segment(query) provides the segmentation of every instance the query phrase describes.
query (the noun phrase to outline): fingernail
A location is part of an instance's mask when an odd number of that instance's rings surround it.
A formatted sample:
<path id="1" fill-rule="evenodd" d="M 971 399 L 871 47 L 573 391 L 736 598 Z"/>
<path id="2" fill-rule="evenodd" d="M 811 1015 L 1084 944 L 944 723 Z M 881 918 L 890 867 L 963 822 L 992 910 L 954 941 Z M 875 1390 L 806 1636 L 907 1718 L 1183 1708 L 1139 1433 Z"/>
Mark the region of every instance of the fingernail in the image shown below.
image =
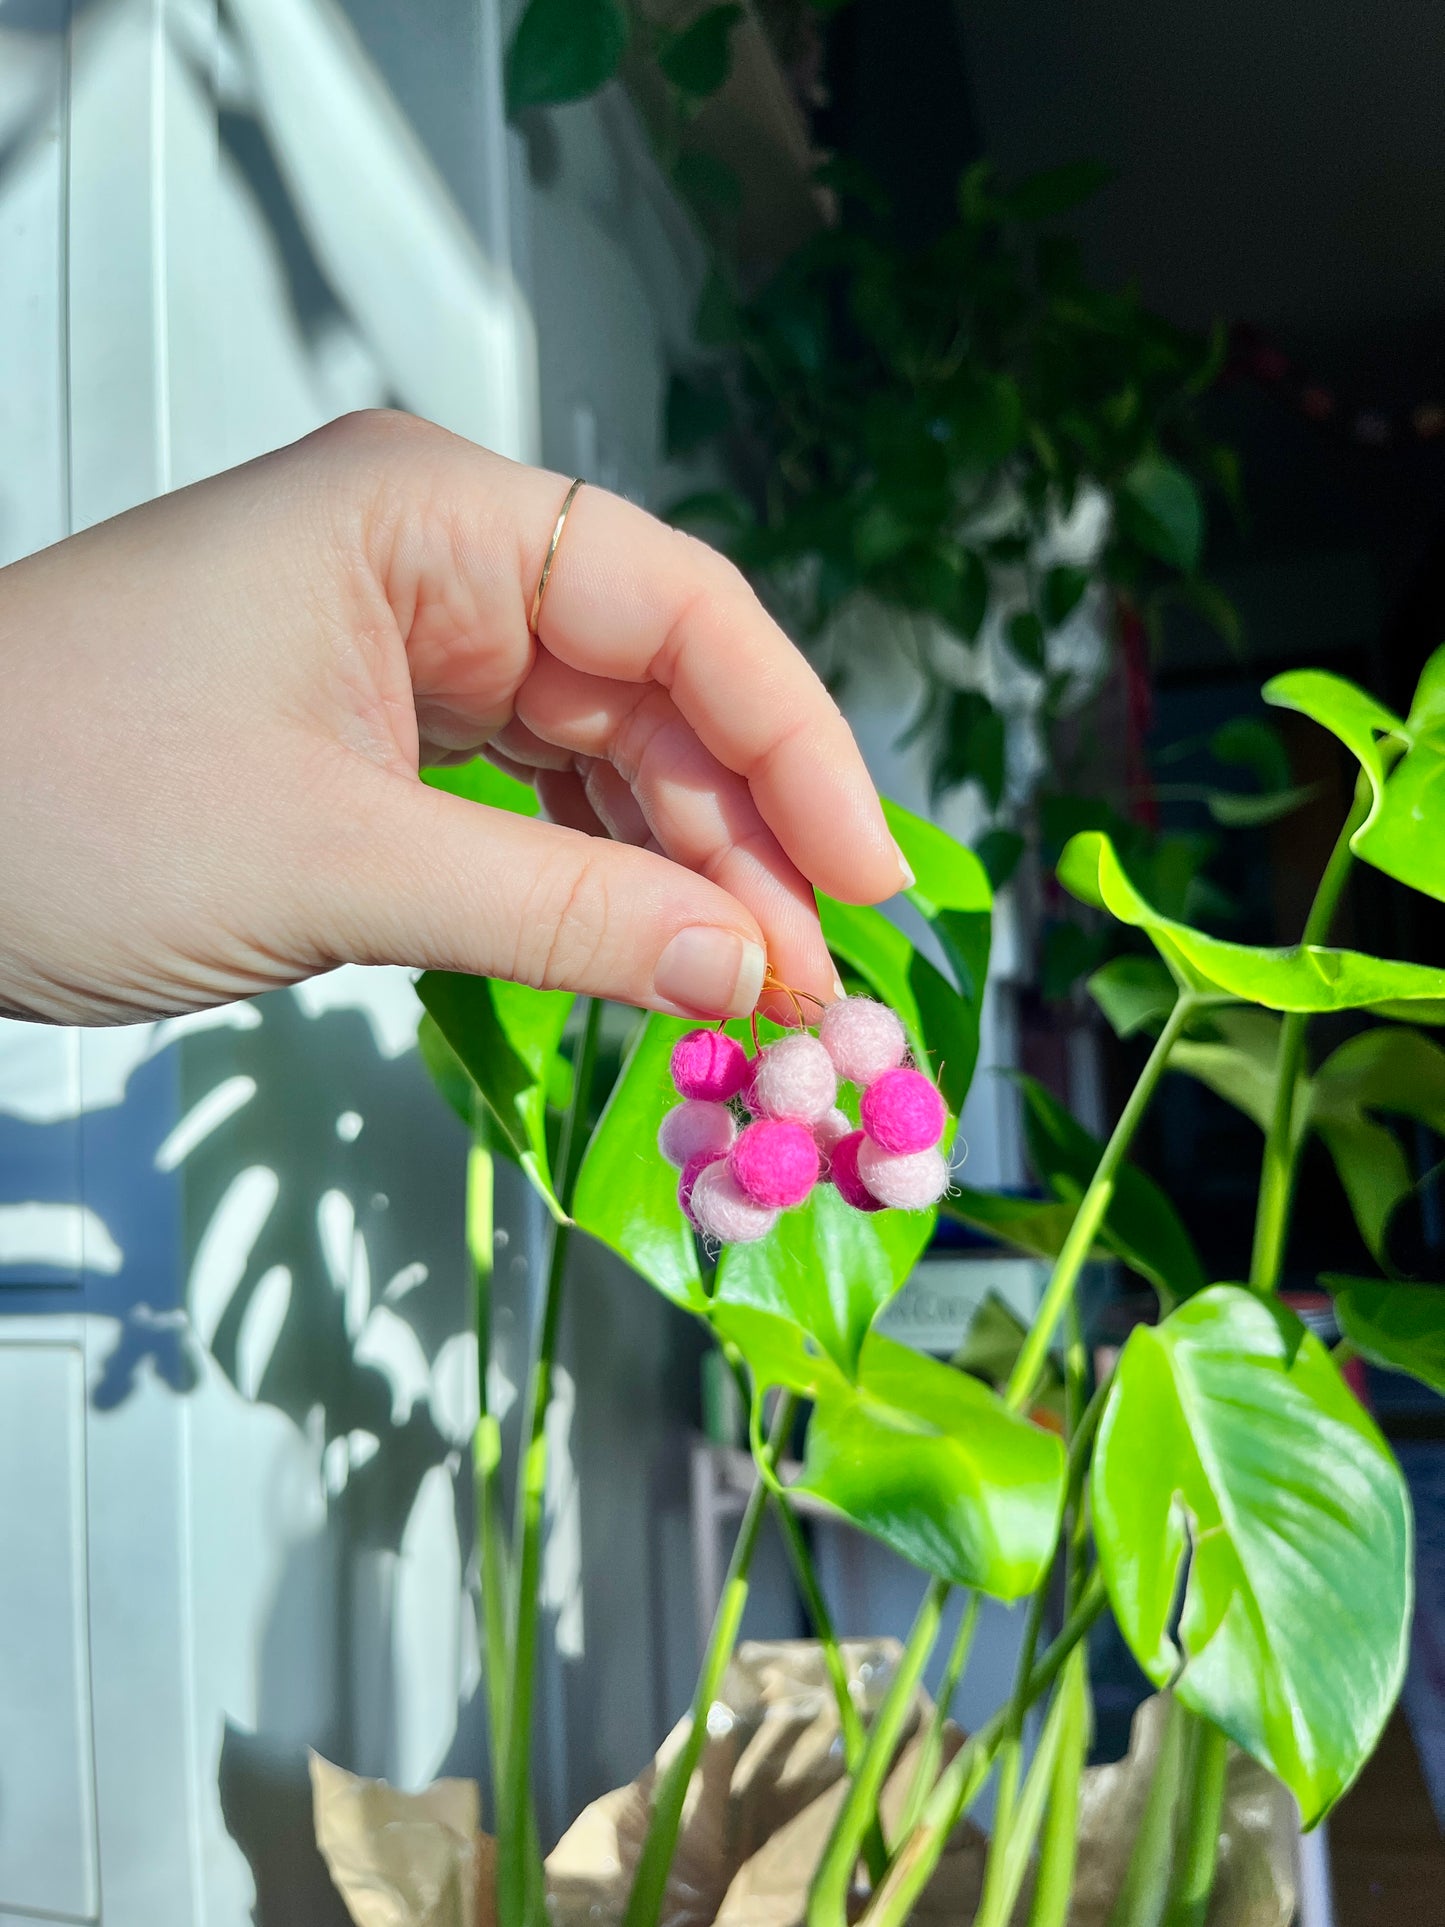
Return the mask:
<path id="1" fill-rule="evenodd" d="M 916 876 L 901 847 L 895 839 L 894 846 L 902 878 L 902 888 L 906 889 L 912 887 L 916 882 Z"/>
<path id="2" fill-rule="evenodd" d="M 832 982 L 832 988 L 835 999 L 842 1000 L 846 995 L 845 987 L 840 977 L 835 972 Z"/>
<path id="3" fill-rule="evenodd" d="M 686 1013 L 712 1017 L 750 1015 L 762 992 L 767 961 L 762 946 L 731 931 L 707 926 L 691 926 L 676 933 L 659 957 L 654 976 L 655 995 Z"/>

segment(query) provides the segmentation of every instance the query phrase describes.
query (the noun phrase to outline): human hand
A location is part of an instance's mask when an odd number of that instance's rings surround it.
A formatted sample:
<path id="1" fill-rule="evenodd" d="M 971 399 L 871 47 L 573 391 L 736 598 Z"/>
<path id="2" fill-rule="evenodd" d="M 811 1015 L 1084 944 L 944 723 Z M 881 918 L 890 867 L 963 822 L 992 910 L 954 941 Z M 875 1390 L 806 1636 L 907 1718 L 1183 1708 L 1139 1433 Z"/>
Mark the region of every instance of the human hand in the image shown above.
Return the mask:
<path id="1" fill-rule="evenodd" d="M 907 879 L 848 727 L 814 675 L 724 559 L 617 498 L 585 487 L 572 505 L 533 642 L 527 617 L 566 479 L 509 462 L 406 416 L 364 415 L 332 425 L 292 447 L 127 513 L 0 572 L 0 1008 L 21 1016 L 66 1023 L 124 1022 L 226 1002 L 352 961 L 455 969 L 570 989 L 691 1016 L 745 1015 L 760 998 L 765 957 L 782 979 L 825 1000 L 836 992 L 811 886 L 849 901 L 876 902 Z M 483 748 L 536 781 L 552 823 L 491 811 L 421 785 L 417 767 Z"/>

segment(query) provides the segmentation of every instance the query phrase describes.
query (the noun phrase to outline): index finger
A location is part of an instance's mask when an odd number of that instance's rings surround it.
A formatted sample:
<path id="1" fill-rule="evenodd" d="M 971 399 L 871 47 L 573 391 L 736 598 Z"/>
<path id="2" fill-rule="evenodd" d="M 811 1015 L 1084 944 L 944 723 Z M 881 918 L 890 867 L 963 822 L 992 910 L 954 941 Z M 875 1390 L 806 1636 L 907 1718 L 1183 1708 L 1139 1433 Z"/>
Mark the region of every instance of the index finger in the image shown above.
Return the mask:
<path id="1" fill-rule="evenodd" d="M 846 720 L 811 667 L 766 612 L 739 572 L 716 552 L 606 491 L 584 487 L 571 503 L 538 619 L 538 637 L 553 656 L 589 673 L 632 683 L 655 681 L 670 691 L 677 708 L 712 754 L 747 782 L 761 814 L 793 861 L 814 884 L 844 901 L 873 902 L 893 894 L 912 880 L 884 819 L 875 790 Z M 530 470 L 526 498 L 545 501 L 523 544 L 523 585 L 530 603 L 566 483 Z"/>

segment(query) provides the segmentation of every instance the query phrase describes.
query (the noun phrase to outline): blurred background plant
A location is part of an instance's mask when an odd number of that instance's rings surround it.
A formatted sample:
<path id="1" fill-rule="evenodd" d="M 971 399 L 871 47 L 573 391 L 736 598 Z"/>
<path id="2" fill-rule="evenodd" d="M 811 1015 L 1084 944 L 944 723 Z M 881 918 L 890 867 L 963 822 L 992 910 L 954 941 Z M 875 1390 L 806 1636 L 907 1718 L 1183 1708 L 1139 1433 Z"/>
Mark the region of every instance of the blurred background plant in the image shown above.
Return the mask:
<path id="1" fill-rule="evenodd" d="M 815 155 L 810 216 L 788 244 L 760 252 L 745 231 L 749 183 L 708 143 L 708 108 L 728 86 L 748 35 L 763 31 L 803 104 L 818 105 L 825 21 L 848 5 L 786 0 L 772 6 L 625 4 L 620 0 L 530 0 L 511 42 L 506 80 L 513 115 L 587 96 L 621 73 L 643 113 L 660 164 L 705 238 L 709 267 L 688 353 L 673 371 L 665 408 L 666 455 L 707 468 L 716 482 L 672 502 L 669 518 L 726 550 L 841 696 L 863 667 L 886 665 L 909 680 L 915 707 L 901 742 L 925 748 L 934 803 L 966 790 L 974 843 L 996 887 L 1007 883 L 1027 856 L 1041 994 L 1058 1001 L 1104 959 L 1115 937 L 1087 926 L 1044 880 L 1069 834 L 1107 830 L 1170 913 L 1228 920 L 1234 904 L 1203 872 L 1217 845 L 1209 831 L 1161 827 L 1160 802 L 1202 804 L 1211 825 L 1263 824 L 1305 799 L 1278 734 L 1261 718 L 1242 719 L 1175 750 L 1191 767 L 1152 773 L 1145 760 L 1152 666 L 1170 604 L 1188 606 L 1238 651 L 1243 645 L 1236 609 L 1202 569 L 1210 512 L 1244 518 L 1238 459 L 1205 425 L 1199 404 L 1225 368 L 1226 334 L 1192 334 L 1151 313 L 1134 286 L 1106 290 L 1089 279 L 1077 243 L 1059 226 L 1106 185 L 1110 170 L 1085 159 L 1008 185 L 986 159 L 963 170 L 946 216 L 925 233 L 854 158 Z"/>

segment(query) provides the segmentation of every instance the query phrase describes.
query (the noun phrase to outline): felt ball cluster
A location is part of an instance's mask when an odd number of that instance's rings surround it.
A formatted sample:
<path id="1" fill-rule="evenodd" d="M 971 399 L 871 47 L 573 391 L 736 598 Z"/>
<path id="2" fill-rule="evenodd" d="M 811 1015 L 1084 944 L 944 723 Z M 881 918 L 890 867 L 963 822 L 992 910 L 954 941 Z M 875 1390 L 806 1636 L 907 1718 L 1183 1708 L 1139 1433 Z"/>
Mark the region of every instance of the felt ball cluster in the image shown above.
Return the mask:
<path id="1" fill-rule="evenodd" d="M 907 1038 L 897 1014 L 872 999 L 855 995 L 824 1008 L 816 1032 L 793 1031 L 749 1057 L 740 1044 L 722 1031 L 696 1030 L 679 1039 L 671 1058 L 672 1079 L 682 1101 L 663 1116 L 658 1142 L 663 1156 L 680 1170 L 679 1204 L 694 1228 L 721 1244 L 747 1243 L 767 1235 L 783 1211 L 802 1205 L 819 1182 L 831 1182 L 844 1202 L 861 1211 L 928 1208 L 942 1196 L 949 1182 L 949 1166 L 939 1146 L 948 1118 L 943 1098 L 927 1075 L 907 1063 Z M 861 1128 L 855 1128 L 837 1101 L 841 1082 L 858 1089 Z"/>

